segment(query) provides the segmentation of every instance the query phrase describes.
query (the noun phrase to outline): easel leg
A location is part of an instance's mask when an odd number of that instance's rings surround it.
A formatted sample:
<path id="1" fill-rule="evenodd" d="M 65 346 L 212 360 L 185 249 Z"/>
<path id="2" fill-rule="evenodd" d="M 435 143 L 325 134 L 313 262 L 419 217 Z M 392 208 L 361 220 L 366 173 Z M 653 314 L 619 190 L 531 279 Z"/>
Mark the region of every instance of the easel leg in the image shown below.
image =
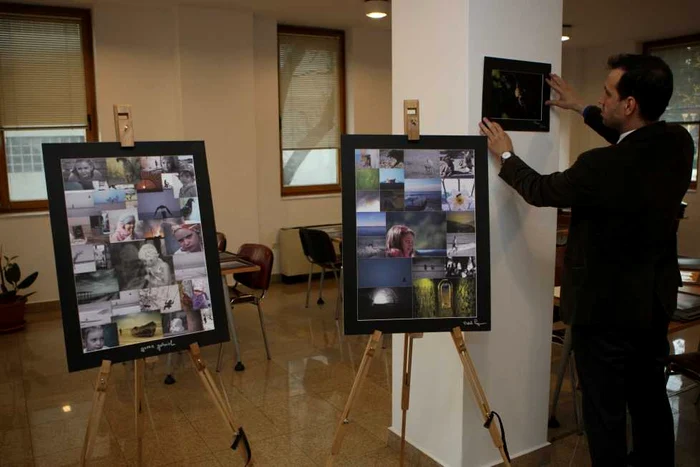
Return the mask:
<path id="1" fill-rule="evenodd" d="M 341 415 L 336 431 L 331 449 L 331 453 L 327 460 L 326 467 L 332 467 L 335 456 L 340 452 L 340 450 L 347 426 L 349 423 L 349 416 L 355 399 L 360 392 L 363 383 L 369 368 L 371 361 L 379 344 L 382 334 L 380 331 L 374 331 L 368 342 L 363 358 L 361 362 L 354 382 L 344 409 Z"/>
<path id="2" fill-rule="evenodd" d="M 493 420 L 494 416 L 490 408 L 485 394 L 481 385 L 474 365 L 467 350 L 462 331 L 458 326 L 451 330 L 451 335 L 464 368 L 464 375 L 470 385 L 478 407 L 481 411 L 485 424 L 484 426 L 489 430 L 495 447 L 499 450 L 505 466 L 510 467 L 511 465 L 508 453 L 507 454 L 499 427 Z"/>
<path id="3" fill-rule="evenodd" d="M 190 345 L 190 355 L 196 370 L 203 384 L 230 430 L 234 438 L 231 448 L 238 451 L 244 460 L 246 466 L 253 466 L 253 461 L 249 443 L 245 434 L 242 428 L 236 428 L 230 407 L 222 395 L 202 358 L 198 344 L 194 343 Z M 243 449 L 238 449 L 241 441 L 243 442 Z"/>
<path id="4" fill-rule="evenodd" d="M 144 369 L 145 363 L 144 359 L 137 359 L 134 363 L 134 383 L 135 395 L 134 399 L 135 421 L 135 430 L 137 441 L 137 465 L 139 466 L 143 465 L 143 443 L 144 421 Z"/>
<path id="5" fill-rule="evenodd" d="M 172 374 L 173 374 L 172 352 L 167 355 L 166 362 L 166 377 L 164 381 L 164 384 L 169 385 L 173 385 L 176 381 Z"/>
<path id="6" fill-rule="evenodd" d="M 242 371 L 246 369 L 242 362 L 241 353 L 234 320 L 233 309 L 231 305 L 230 295 L 227 281 L 225 276 L 222 276 L 223 288 L 227 314 L 228 318 L 229 331 L 233 342 L 236 354 L 236 363 L 234 369 L 236 371 Z M 223 344 L 220 344 L 219 357 L 217 363 L 216 371 L 220 373 L 223 353 Z"/>
<path id="7" fill-rule="evenodd" d="M 572 345 L 572 339 L 570 329 L 570 327 L 566 327 L 561 358 L 557 374 L 557 380 L 553 397 L 550 408 L 550 415 L 548 425 L 551 428 L 558 428 L 560 425 L 556 417 L 556 411 L 565 373 L 570 360 Z M 574 399 L 576 399 L 575 386 L 573 389 Z"/>
<path id="8" fill-rule="evenodd" d="M 402 410 L 401 444 L 400 453 L 400 466 L 404 466 L 405 446 L 406 423 L 407 417 L 407 412 L 409 408 L 410 395 L 411 373 L 412 364 L 413 342 L 414 338 L 420 338 L 424 335 L 421 333 L 404 334 L 403 378 L 401 406 Z"/>
<path id="9" fill-rule="evenodd" d="M 95 385 L 95 391 L 93 397 L 92 406 L 85 437 L 80 459 L 80 466 L 84 467 L 92 452 L 94 445 L 94 439 L 97 433 L 99 426 L 106 395 L 107 385 L 111 370 L 111 361 L 107 360 L 103 360 Z"/>

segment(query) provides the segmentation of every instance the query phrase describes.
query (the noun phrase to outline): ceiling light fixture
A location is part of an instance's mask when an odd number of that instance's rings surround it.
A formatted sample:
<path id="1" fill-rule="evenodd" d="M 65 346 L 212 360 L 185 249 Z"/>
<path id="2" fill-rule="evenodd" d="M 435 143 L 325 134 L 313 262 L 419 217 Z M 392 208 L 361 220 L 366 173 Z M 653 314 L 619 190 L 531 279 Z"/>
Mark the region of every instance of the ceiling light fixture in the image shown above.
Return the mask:
<path id="1" fill-rule="evenodd" d="M 365 0 L 364 4 L 365 8 L 365 13 L 369 18 L 376 19 L 380 19 L 384 18 L 388 15 L 389 11 L 389 0 Z"/>
<path id="2" fill-rule="evenodd" d="M 563 26 L 561 40 L 563 42 L 570 40 L 571 36 L 571 30 L 572 26 L 569 24 L 564 24 Z"/>

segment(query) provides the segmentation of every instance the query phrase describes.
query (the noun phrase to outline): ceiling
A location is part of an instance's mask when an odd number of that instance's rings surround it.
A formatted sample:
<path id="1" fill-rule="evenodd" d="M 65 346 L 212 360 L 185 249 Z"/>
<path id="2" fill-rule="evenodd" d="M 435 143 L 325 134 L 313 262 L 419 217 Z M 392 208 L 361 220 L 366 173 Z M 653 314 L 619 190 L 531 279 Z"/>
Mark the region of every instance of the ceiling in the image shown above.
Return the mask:
<path id="1" fill-rule="evenodd" d="M 625 41 L 642 41 L 700 33 L 700 0 L 564 0 L 563 24 L 572 24 L 571 39 L 564 47 L 589 47 Z M 363 0 L 147 0 L 149 4 L 178 4 L 233 8 L 275 18 L 281 23 L 332 28 L 372 27 L 390 29 L 390 18 L 382 20 L 372 20 L 364 16 Z M 126 3 L 143 4 L 143 0 L 31 0 L 27 3 L 40 3 L 70 5 L 83 5 L 113 3 Z"/>
<path id="2" fill-rule="evenodd" d="M 165 5 L 178 5 L 207 6 L 221 8 L 232 8 L 274 18 L 280 23 L 301 26 L 312 26 L 328 28 L 343 29 L 354 27 L 368 27 L 386 29 L 390 29 L 390 19 L 373 20 L 365 16 L 363 0 L 18 0 L 23 3 L 71 6 L 84 6 L 104 4 Z"/>
<path id="3" fill-rule="evenodd" d="M 635 41 L 640 42 L 700 33 L 700 0 L 564 0 L 563 24 L 572 24 L 571 40 L 565 43 L 565 47 L 588 47 L 626 41 Z"/>

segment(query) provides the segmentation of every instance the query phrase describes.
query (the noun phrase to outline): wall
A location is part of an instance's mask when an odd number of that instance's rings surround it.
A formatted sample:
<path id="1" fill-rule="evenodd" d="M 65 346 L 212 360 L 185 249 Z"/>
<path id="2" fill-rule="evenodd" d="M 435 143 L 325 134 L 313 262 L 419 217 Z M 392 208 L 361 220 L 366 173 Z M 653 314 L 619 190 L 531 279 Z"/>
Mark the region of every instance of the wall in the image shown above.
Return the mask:
<path id="1" fill-rule="evenodd" d="M 33 302 L 58 299 L 58 291 L 55 264 L 53 260 L 54 253 L 50 222 L 47 214 L 28 213 L 9 216 L 0 216 L 0 244 L 3 248 L 3 255 L 12 256 L 20 256 L 17 260 L 22 272 L 22 278 L 36 270 L 39 274 L 35 284 L 27 291 L 36 292 L 28 301 Z"/>
<path id="2" fill-rule="evenodd" d="M 282 198 L 280 192 L 281 167 L 280 162 L 278 83 L 276 21 L 264 18 L 256 18 L 254 24 L 254 61 L 255 95 L 254 111 L 257 130 L 256 139 L 258 144 L 257 159 L 259 191 L 258 189 L 260 243 L 276 247 L 279 227 L 340 222 L 341 216 L 340 195 L 332 195 L 308 197 Z M 275 264 L 275 272 L 279 268 Z"/>
<path id="3" fill-rule="evenodd" d="M 280 173 L 279 118 L 277 72 L 277 50 L 276 25 L 273 20 L 256 17 L 254 22 L 255 92 L 255 109 L 257 133 L 257 152 L 260 241 L 265 244 L 276 246 L 279 228 L 286 227 L 341 222 L 341 194 L 303 197 L 281 198 L 279 187 Z M 346 31 L 346 132 L 351 133 L 390 133 L 391 91 L 391 37 L 389 31 L 367 28 L 353 28 Z"/>
<path id="4" fill-rule="evenodd" d="M 184 140 L 205 140 L 214 202 L 217 230 L 225 233 L 232 248 L 244 243 L 257 241 L 259 234 L 259 204 L 253 194 L 257 192 L 256 121 L 250 114 L 254 107 L 255 92 L 253 62 L 253 18 L 250 14 L 182 7 L 180 13 L 179 38 Z"/>
<path id="5" fill-rule="evenodd" d="M 354 134 L 391 134 L 391 94 L 392 90 L 391 67 L 391 31 L 382 29 L 360 29 L 356 28 L 346 32 L 347 54 L 347 95 L 348 101 L 347 110 L 348 116 L 347 132 Z"/>
<path id="6" fill-rule="evenodd" d="M 492 161 L 481 170 L 488 170 L 491 250 L 492 330 L 487 333 L 466 333 L 468 348 L 491 406 L 503 416 L 511 454 L 516 456 L 546 445 L 551 339 L 551 318 L 556 210 L 530 207 L 498 177 L 499 163 Z M 440 0 L 432 2 L 406 0 L 393 4 L 392 42 L 393 64 L 393 129 L 396 134 L 403 132 L 402 100 L 408 96 L 421 100 L 421 132 L 428 134 L 476 134 L 481 113 L 483 56 L 492 56 L 551 63 L 554 73 L 561 70 L 561 0 L 528 0 L 516 3 L 506 0 Z M 462 369 L 449 335 L 442 333 L 427 335 L 415 344 L 412 390 L 407 432 L 408 440 L 443 465 L 454 466 L 493 465 L 500 461 L 469 388 L 463 381 Z M 517 152 L 539 172 L 553 172 L 559 167 L 559 119 L 552 115 L 550 133 L 511 133 Z M 402 339 L 393 339 L 393 410 L 392 430 L 400 433 Z M 512 34 L 498 34 L 493 31 L 518 31 L 518 41 L 512 41 Z"/>
<path id="7" fill-rule="evenodd" d="M 564 78 L 570 81 L 580 93 L 586 102 L 593 104 L 597 102 L 602 90 L 602 84 L 608 72 L 606 65 L 608 56 L 619 53 L 638 53 L 642 50 L 640 45 L 633 40 L 599 47 L 585 48 L 563 47 Z M 690 191 L 683 200 L 689 204 L 686 213 L 687 219 L 681 222 L 678 235 L 678 250 L 681 255 L 700 257 L 700 196 L 697 191 Z M 593 148 L 609 144 L 585 126 L 582 118 L 572 115 L 570 119 L 569 161 L 572 165 L 581 153 Z"/>
<path id="8" fill-rule="evenodd" d="M 467 110 L 467 6 L 465 1 L 440 0 L 433 2 L 418 0 L 406 0 L 392 3 L 392 129 L 394 134 L 404 134 L 403 99 L 418 99 L 420 104 L 420 129 L 422 134 L 434 135 L 447 134 L 471 134 Z M 447 333 L 428 333 L 414 343 L 410 405 L 407 417 L 406 440 L 430 456 L 442 465 L 453 466 L 461 465 L 462 452 L 464 402 L 462 397 L 466 392 L 460 361 L 455 352 L 454 345 Z M 392 430 L 401 435 L 401 398 L 404 336 L 394 335 L 392 345 Z"/>
<path id="9" fill-rule="evenodd" d="M 605 46 L 586 48 L 578 48 L 565 45 L 563 49 L 563 67 L 562 77 L 571 83 L 586 103 L 596 105 L 602 93 L 604 81 L 608 73 L 607 60 L 609 56 L 621 53 L 636 53 L 637 45 L 633 40 L 620 43 L 610 44 Z M 566 113 L 571 115 L 564 117 L 570 119 L 570 135 L 569 160 L 572 165 L 580 154 L 592 148 L 608 145 L 606 141 L 588 128 L 583 122 L 583 118 L 569 111 L 554 110 L 558 113 Z"/>
<path id="10" fill-rule="evenodd" d="M 93 8 L 93 20 L 98 123 L 102 141 L 115 141 L 112 104 L 132 104 L 136 140 L 205 140 L 218 231 L 226 232 L 232 249 L 245 242 L 257 242 L 275 246 L 279 228 L 286 226 L 341 222 L 340 196 L 281 199 L 279 185 L 280 178 L 277 85 L 277 52 L 276 21 L 233 9 L 191 7 L 130 5 L 126 8 L 118 3 L 100 3 Z M 352 43 L 347 59 L 348 70 L 355 70 L 348 84 L 355 116 L 348 128 L 357 128 L 364 132 L 387 132 L 389 124 L 391 76 L 389 32 L 357 29 L 346 32 Z M 0 239 L 7 251 L 20 256 L 21 264 L 26 272 L 38 270 L 40 275 L 34 287 L 33 302 L 59 299 L 48 214 L 0 215 L 0 228 L 4 233 Z"/>

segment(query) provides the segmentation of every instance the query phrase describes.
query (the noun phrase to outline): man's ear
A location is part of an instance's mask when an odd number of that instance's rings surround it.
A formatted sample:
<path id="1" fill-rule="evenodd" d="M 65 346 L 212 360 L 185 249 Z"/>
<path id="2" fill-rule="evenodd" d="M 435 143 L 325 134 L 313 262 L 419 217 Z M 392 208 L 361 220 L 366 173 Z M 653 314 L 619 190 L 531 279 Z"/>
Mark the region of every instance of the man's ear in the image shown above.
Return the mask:
<path id="1" fill-rule="evenodd" d="M 624 107 L 624 111 L 626 116 L 630 116 L 634 114 L 638 107 L 638 104 L 635 98 L 631 96 L 630 96 L 626 98 L 625 97 Z"/>

